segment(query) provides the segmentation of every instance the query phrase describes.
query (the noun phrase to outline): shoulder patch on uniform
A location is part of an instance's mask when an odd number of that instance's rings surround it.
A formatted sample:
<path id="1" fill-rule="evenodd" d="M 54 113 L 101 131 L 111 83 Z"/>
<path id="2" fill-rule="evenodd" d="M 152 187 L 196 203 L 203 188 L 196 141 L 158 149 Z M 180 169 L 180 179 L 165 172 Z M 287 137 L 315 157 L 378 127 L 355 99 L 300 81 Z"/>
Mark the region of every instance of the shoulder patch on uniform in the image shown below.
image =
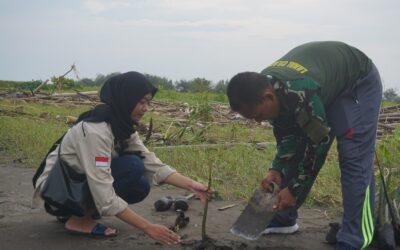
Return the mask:
<path id="1" fill-rule="evenodd" d="M 110 166 L 109 159 L 108 157 L 95 157 L 95 163 L 96 167 L 108 167 Z"/>

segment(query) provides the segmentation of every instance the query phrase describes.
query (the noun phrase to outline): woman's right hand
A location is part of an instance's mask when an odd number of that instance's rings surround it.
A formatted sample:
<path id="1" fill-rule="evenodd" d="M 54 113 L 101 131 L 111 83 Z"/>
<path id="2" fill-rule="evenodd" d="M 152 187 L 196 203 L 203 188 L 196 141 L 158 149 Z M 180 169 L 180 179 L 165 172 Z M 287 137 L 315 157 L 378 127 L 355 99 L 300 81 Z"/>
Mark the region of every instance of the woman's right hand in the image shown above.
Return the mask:
<path id="1" fill-rule="evenodd" d="M 149 226 L 142 230 L 146 233 L 146 234 L 155 240 L 168 244 L 179 244 L 181 240 L 179 235 L 174 232 L 166 227 L 161 225 L 155 224 L 150 224 Z"/>

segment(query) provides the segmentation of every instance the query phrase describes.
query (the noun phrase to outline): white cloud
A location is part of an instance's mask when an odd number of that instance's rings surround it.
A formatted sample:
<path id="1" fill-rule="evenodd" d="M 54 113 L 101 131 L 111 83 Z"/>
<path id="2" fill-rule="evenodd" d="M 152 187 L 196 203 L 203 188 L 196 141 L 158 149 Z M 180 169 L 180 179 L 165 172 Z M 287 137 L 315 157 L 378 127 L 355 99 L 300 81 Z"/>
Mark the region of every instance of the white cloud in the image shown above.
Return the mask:
<path id="1" fill-rule="evenodd" d="M 100 1 L 94 0 L 85 0 L 83 4 L 84 8 L 90 11 L 91 12 L 96 14 L 102 12 L 107 8 L 105 4 Z"/>
<path id="2" fill-rule="evenodd" d="M 230 11 L 234 10 L 241 11 L 252 10 L 250 11 L 257 12 L 261 9 L 267 8 L 270 10 L 281 10 L 304 8 L 311 7 L 321 2 L 320 0 L 305 0 L 301 1 L 295 0 L 288 0 L 284 1 L 274 0 L 249 0 L 245 1 L 241 0 L 153 0 L 152 4 L 161 6 L 165 9 L 169 9 L 183 11 L 183 10 L 190 11 L 200 11 L 213 9 L 217 9 L 223 11 Z M 265 15 L 269 15 L 271 13 L 264 13 Z M 323 2 L 327 0 L 321 1 Z"/>
<path id="3" fill-rule="evenodd" d="M 235 0 L 198 0 L 200 1 L 194 0 L 163 0 L 159 1 L 154 1 L 157 2 L 161 6 L 167 9 L 184 10 L 201 10 L 213 8 L 222 8 L 232 6 L 234 6 L 239 3 L 239 5 L 241 1 Z"/>
<path id="4" fill-rule="evenodd" d="M 115 0 L 111 1 L 103 0 L 87 0 L 83 1 L 83 8 L 95 14 L 98 14 L 109 10 L 115 8 L 123 7 L 127 7 L 132 6 L 130 2 L 126 0 Z"/>

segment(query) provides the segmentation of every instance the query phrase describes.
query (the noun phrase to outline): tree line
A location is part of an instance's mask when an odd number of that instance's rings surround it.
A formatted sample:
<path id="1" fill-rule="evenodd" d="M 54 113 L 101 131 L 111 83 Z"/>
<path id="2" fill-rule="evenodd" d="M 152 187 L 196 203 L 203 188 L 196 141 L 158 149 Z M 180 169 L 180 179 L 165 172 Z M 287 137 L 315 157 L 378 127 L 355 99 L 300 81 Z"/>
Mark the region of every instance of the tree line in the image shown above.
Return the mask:
<path id="1" fill-rule="evenodd" d="M 228 80 L 221 80 L 216 83 L 206 79 L 198 77 L 190 80 L 183 80 L 173 81 L 167 78 L 149 74 L 144 74 L 153 85 L 163 89 L 174 90 L 181 92 L 211 92 L 221 94 L 225 94 L 228 83 Z M 74 89 L 79 90 L 83 86 L 102 86 L 109 78 L 120 73 L 114 72 L 106 75 L 98 74 L 94 79 L 84 78 L 77 80 L 69 79 L 71 78 L 53 76 L 50 82 L 54 84 L 49 84 L 43 87 L 44 90 L 53 90 L 57 85 L 62 89 Z M 14 88 L 24 90 L 33 90 L 43 82 L 40 80 L 35 80 L 22 82 L 12 81 L 6 81 L 0 80 L 0 88 Z M 390 88 L 383 91 L 383 100 L 396 103 L 400 103 L 400 97 L 396 89 Z"/>
<path id="2" fill-rule="evenodd" d="M 209 92 L 221 94 L 225 94 L 228 80 L 221 80 L 216 83 L 200 77 L 189 80 L 185 80 L 173 81 L 167 78 L 149 74 L 144 74 L 154 86 L 156 86 L 161 89 L 174 90 L 181 92 Z M 98 74 L 94 79 L 86 78 L 75 80 L 63 76 L 57 77 L 55 76 L 51 77 L 49 83 L 42 87 L 43 90 L 51 91 L 57 89 L 68 90 L 73 89 L 78 90 L 82 88 L 82 86 L 102 86 L 109 78 L 120 73 L 114 72 L 106 75 Z M 0 88 L 11 88 L 28 91 L 32 91 L 43 82 L 42 80 L 22 81 L 8 81 L 0 80 Z"/>
<path id="3" fill-rule="evenodd" d="M 200 77 L 189 80 L 183 80 L 173 81 L 167 78 L 149 74 L 143 74 L 148 78 L 151 83 L 159 88 L 175 90 L 181 92 L 204 92 L 225 93 L 228 82 L 228 80 L 221 80 L 216 83 L 213 82 L 204 78 L 200 78 Z M 94 79 L 86 78 L 81 79 L 76 82 L 78 85 L 89 86 L 100 86 L 111 77 L 119 73 L 115 72 L 107 75 L 98 74 Z"/>

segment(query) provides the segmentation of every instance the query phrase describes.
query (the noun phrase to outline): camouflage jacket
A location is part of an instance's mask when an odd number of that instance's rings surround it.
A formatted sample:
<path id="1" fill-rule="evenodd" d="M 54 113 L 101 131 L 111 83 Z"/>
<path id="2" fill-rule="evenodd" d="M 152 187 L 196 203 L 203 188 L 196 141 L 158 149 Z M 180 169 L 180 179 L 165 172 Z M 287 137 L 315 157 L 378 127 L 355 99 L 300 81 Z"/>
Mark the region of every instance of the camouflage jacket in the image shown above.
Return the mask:
<path id="1" fill-rule="evenodd" d="M 303 79 L 288 81 L 280 81 L 273 77 L 274 86 L 280 102 L 281 111 L 279 116 L 271 122 L 273 126 L 273 130 L 277 144 L 277 152 L 270 168 L 281 172 L 282 176 L 289 175 L 290 180 L 288 186 L 291 193 L 296 197 L 310 189 L 318 173 L 324 162 L 333 139 L 329 134 L 329 129 L 324 105 L 319 95 L 319 85 L 313 81 L 308 79 Z"/>

